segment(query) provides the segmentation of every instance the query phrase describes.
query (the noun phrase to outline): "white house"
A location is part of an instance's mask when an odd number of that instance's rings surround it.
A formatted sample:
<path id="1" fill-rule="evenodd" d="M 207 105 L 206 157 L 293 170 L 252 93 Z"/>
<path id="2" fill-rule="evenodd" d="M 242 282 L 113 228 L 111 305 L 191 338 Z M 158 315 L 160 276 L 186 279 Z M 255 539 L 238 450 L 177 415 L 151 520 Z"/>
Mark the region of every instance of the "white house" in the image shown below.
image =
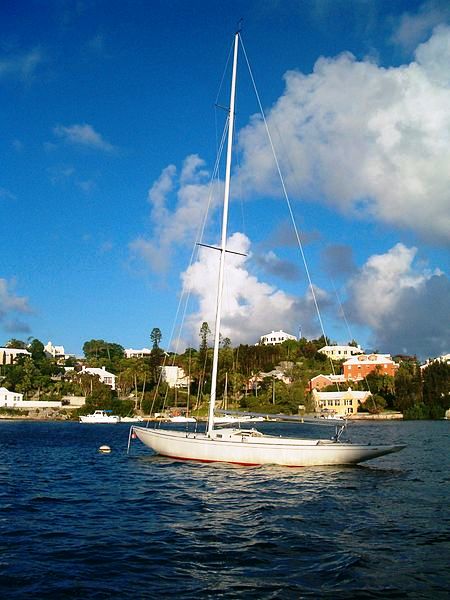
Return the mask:
<path id="1" fill-rule="evenodd" d="M 261 336 L 259 344 L 264 345 L 273 345 L 280 344 L 287 340 L 292 340 L 296 341 L 297 339 L 296 337 L 281 330 L 278 331 L 272 331 L 262 336 Z"/>
<path id="2" fill-rule="evenodd" d="M 23 402 L 23 394 L 15 392 L 10 392 L 6 387 L 0 387 L 0 406 L 5 407 L 10 406 L 14 406 L 18 402 Z"/>
<path id="3" fill-rule="evenodd" d="M 125 349 L 125 354 L 126 358 L 141 358 L 145 357 L 150 356 L 152 351 L 151 350 L 147 348 L 138 349 L 128 348 L 130 349 Z"/>
<path id="4" fill-rule="evenodd" d="M 448 353 L 433 359 L 427 359 L 425 363 L 419 367 L 422 370 L 429 366 L 431 364 L 437 362 L 443 362 L 447 364 L 450 364 L 450 353 Z"/>
<path id="5" fill-rule="evenodd" d="M 59 362 L 57 363 L 64 363 L 64 361 L 70 358 L 75 358 L 75 354 L 69 354 L 65 353 L 64 346 L 54 346 L 50 340 L 44 347 L 44 350 L 47 355 L 53 358 Z"/>
<path id="6" fill-rule="evenodd" d="M 182 368 L 177 366 L 161 366 L 161 381 L 167 383 L 170 388 L 187 388 L 189 384 L 189 376 L 187 376 Z"/>
<path id="7" fill-rule="evenodd" d="M 81 372 L 82 373 L 84 372 L 89 374 L 98 376 L 101 383 L 110 386 L 112 390 L 116 390 L 116 378 L 115 374 L 108 372 L 105 367 L 100 368 L 88 367 L 83 366 Z"/>
<path id="8" fill-rule="evenodd" d="M 357 347 L 346 345 L 328 345 L 319 349 L 318 351 L 330 358 L 336 360 L 348 359 L 353 356 L 364 353 L 363 351 L 359 346 Z"/>
<path id="9" fill-rule="evenodd" d="M 0 364 L 5 365 L 13 364 L 19 356 L 30 356 L 31 358 L 31 353 L 25 349 L 11 348 L 0 347 Z"/>
<path id="10" fill-rule="evenodd" d="M 23 394 L 8 391 L 5 387 L 0 387 L 0 407 L 14 408 L 19 409 L 33 409 L 56 408 L 61 408 L 62 404 L 60 401 L 23 400 Z"/>

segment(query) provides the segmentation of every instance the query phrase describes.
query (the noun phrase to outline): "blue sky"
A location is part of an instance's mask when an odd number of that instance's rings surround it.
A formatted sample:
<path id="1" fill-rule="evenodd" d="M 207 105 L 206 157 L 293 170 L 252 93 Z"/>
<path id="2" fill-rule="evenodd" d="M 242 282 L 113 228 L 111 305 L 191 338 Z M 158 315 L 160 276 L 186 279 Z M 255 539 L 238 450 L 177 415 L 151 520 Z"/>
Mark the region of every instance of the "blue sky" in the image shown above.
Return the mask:
<path id="1" fill-rule="evenodd" d="M 337 343 L 356 338 L 364 347 L 386 352 L 433 356 L 449 351 L 450 129 L 450 9 L 448 2 L 382 1 L 156 1 L 2 1 L 0 9 L 0 96 L 1 100 L 0 177 L 1 240 L 0 279 L 0 344 L 12 338 L 49 340 L 78 355 L 86 339 L 101 338 L 130 347 L 148 346 L 151 328 L 159 327 L 163 333 L 162 346 L 169 347 L 183 280 L 192 290 L 183 330 L 174 329 L 173 344 L 198 345 L 198 329 L 203 320 L 213 323 L 214 257 L 202 250 L 189 266 L 198 220 L 206 201 L 224 115 L 214 104 L 228 105 L 226 84 L 219 89 L 237 21 L 243 17 L 242 36 L 297 220 L 327 334 Z M 249 256 L 230 260 L 223 331 L 234 343 L 253 343 L 263 334 L 278 328 L 310 337 L 320 334 L 302 264 L 286 227 L 288 217 L 261 122 L 255 115 L 259 110 L 241 53 L 236 126 L 237 161 L 233 173 L 230 245 Z M 212 225 L 206 228 L 205 243 L 218 243 Z M 212 223 L 217 222 L 220 197 L 213 196 Z"/>

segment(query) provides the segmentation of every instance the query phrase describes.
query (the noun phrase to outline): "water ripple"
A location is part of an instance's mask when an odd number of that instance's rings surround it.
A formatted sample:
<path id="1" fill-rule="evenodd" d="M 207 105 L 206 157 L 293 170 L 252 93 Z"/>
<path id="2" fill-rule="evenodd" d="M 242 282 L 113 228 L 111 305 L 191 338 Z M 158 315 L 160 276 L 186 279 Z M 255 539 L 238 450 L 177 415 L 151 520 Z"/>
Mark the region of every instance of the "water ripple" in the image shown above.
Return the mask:
<path id="1" fill-rule="evenodd" d="M 448 423 L 392 423 L 355 426 L 353 440 L 382 436 L 387 443 L 407 441 L 408 447 L 402 452 L 363 466 L 295 469 L 194 464 L 157 457 L 141 446 L 134 446 L 132 456 L 125 455 L 128 428 L 58 423 L 1 422 L 0 474 L 5 482 L 0 491 L 0 596 L 9 599 L 148 599 L 181 596 L 185 599 L 220 599 L 378 598 L 443 599 L 449 596 L 450 515 L 448 493 L 450 462 Z M 273 432 L 278 427 L 295 434 L 297 425 L 266 425 Z M 111 455 L 101 455 L 96 450 L 104 442 L 113 448 Z"/>

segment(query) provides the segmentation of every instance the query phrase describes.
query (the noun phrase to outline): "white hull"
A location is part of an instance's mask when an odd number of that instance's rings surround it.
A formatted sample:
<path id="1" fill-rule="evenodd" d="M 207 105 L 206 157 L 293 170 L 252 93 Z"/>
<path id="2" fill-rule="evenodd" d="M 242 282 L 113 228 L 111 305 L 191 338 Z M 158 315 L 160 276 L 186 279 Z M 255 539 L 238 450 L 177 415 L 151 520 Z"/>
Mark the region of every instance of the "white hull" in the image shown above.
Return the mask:
<path id="1" fill-rule="evenodd" d="M 120 417 L 120 422 L 123 423 L 136 423 L 143 422 L 145 421 L 143 417 L 137 416 L 135 417 Z"/>
<path id="2" fill-rule="evenodd" d="M 313 439 L 279 438 L 261 434 L 253 430 L 242 430 L 236 429 L 214 430 L 212 438 L 204 434 L 134 427 L 133 430 L 140 441 L 160 455 L 178 459 L 206 462 L 221 462 L 245 465 L 276 465 L 293 467 L 339 465 L 355 464 L 400 450 L 405 446 L 373 446 L 344 443 Z"/>
<path id="3" fill-rule="evenodd" d="M 261 422 L 265 421 L 264 417 L 252 417 L 248 415 L 242 415 L 241 417 L 228 415 L 222 416 L 214 416 L 214 424 L 234 424 L 254 422 Z"/>
<path id="4" fill-rule="evenodd" d="M 116 415 L 111 415 L 103 411 L 98 410 L 92 414 L 84 415 L 79 417 L 79 423 L 102 424 L 116 424 L 120 422 L 120 417 Z"/>
<path id="5" fill-rule="evenodd" d="M 196 421 L 197 420 L 193 417 L 178 416 L 174 416 L 169 419 L 170 422 L 175 423 L 195 423 Z"/>

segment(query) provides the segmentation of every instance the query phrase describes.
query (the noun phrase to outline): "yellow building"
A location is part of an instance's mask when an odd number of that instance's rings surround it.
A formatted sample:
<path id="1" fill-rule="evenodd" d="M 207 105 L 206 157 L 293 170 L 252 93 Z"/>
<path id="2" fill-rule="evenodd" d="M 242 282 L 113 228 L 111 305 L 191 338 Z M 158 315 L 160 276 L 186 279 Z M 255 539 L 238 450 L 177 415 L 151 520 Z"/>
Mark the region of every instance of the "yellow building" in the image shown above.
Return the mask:
<path id="1" fill-rule="evenodd" d="M 364 403 L 371 394 L 367 391 L 355 391 L 350 388 L 345 391 L 321 392 L 313 389 L 312 393 L 316 411 L 324 415 L 342 417 L 356 414 L 358 409 L 359 405 Z"/>

